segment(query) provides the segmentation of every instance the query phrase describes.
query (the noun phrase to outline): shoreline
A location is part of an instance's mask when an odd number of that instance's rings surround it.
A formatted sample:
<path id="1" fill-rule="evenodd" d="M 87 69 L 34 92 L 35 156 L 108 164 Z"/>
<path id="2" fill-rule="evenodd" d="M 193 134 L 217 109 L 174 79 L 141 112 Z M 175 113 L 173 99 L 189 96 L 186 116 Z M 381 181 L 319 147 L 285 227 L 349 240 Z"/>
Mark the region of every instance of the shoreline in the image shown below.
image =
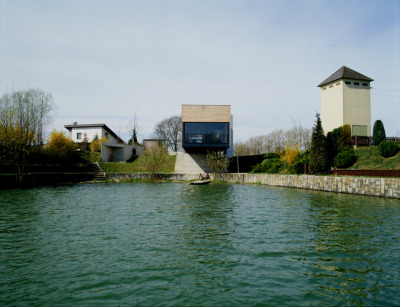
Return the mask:
<path id="1" fill-rule="evenodd" d="M 382 197 L 400 199 L 400 178 L 361 177 L 343 176 L 329 176 L 297 175 L 265 174 L 233 173 L 229 173 L 215 174 L 209 173 L 211 181 L 223 182 L 233 184 L 258 184 L 270 186 L 304 189 L 340 193 Z M 156 180 L 163 181 L 188 182 L 192 180 L 197 180 L 200 174 L 170 173 L 157 173 Z M 115 181 L 124 180 L 139 180 L 150 181 L 150 173 L 106 173 L 106 179 Z"/>

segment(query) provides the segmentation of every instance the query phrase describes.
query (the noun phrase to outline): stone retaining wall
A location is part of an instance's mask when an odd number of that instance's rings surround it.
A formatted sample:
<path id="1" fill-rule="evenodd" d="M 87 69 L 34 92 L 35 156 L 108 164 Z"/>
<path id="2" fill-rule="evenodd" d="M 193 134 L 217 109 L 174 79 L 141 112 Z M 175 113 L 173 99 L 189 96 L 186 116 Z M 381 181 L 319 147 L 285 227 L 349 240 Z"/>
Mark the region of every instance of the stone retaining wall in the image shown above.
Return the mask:
<path id="1" fill-rule="evenodd" d="M 400 199 L 400 178 L 355 177 L 345 176 L 341 177 L 335 176 L 289 175 L 267 174 L 249 174 L 245 173 L 241 174 L 225 173 L 227 174 L 210 174 L 211 180 L 218 180 L 230 183 L 239 183 L 243 184 L 256 183 L 273 186 L 296 188 L 334 192 L 396 198 Z M 157 174 L 159 180 L 163 180 L 186 181 L 198 179 L 198 174 L 193 174 L 174 173 L 170 174 Z M 150 174 L 146 173 L 116 174 L 111 173 L 106 175 L 108 179 L 113 179 L 117 180 L 124 179 L 149 179 Z"/>

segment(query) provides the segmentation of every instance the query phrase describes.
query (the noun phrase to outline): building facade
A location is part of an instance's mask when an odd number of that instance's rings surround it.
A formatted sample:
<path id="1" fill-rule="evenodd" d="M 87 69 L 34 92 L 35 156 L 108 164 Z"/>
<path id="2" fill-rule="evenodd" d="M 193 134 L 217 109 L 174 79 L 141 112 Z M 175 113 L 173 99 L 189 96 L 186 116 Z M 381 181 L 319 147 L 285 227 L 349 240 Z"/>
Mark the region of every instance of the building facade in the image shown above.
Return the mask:
<path id="1" fill-rule="evenodd" d="M 233 140 L 232 135 L 233 135 L 231 109 L 231 105 L 182 105 L 182 146 L 184 152 L 177 153 L 177 157 L 175 169 L 176 172 L 193 173 L 208 173 L 211 171 L 209 167 L 205 162 L 206 152 L 213 151 L 223 151 L 228 157 L 232 155 Z"/>
<path id="2" fill-rule="evenodd" d="M 63 126 L 71 133 L 71 138 L 73 142 L 80 143 L 85 140 L 90 143 L 92 141 L 97 138 L 101 139 L 102 138 L 107 138 L 109 143 L 116 143 L 122 144 L 125 142 L 121 138 L 114 133 L 108 126 L 103 123 L 93 124 L 79 124 L 75 123 L 71 125 L 67 125 Z"/>
<path id="3" fill-rule="evenodd" d="M 231 117 L 231 110 L 230 105 L 182 105 L 182 147 L 189 152 L 204 152 L 208 150 L 220 150 L 225 151 L 232 146 L 231 132 L 232 128 Z"/>
<path id="4" fill-rule="evenodd" d="M 371 136 L 371 112 L 370 83 L 374 80 L 345 66 L 343 66 L 329 77 L 319 84 L 321 95 L 321 118 L 323 127 L 325 134 L 340 126 L 350 124 L 352 136 Z"/>

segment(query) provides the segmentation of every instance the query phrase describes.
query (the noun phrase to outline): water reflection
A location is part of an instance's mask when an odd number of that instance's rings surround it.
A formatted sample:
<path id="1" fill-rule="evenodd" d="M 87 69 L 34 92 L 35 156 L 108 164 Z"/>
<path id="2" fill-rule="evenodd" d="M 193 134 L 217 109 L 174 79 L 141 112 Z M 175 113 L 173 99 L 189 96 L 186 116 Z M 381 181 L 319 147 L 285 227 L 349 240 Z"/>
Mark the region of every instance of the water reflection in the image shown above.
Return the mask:
<path id="1" fill-rule="evenodd" d="M 233 209 L 232 197 L 234 193 L 231 185 L 219 184 L 215 185 L 197 186 L 187 185 L 182 189 L 180 197 L 181 201 L 179 214 L 182 224 L 177 230 L 176 237 L 175 236 L 179 254 L 183 259 L 187 259 L 188 268 L 187 273 L 193 276 L 192 283 L 197 286 L 214 284 L 221 280 L 230 279 L 229 271 L 223 268 L 229 261 L 225 253 L 225 247 L 230 244 L 230 236 L 232 232 L 230 221 L 232 215 Z M 220 285 L 214 285 L 218 288 Z"/>
<path id="2" fill-rule="evenodd" d="M 308 248 L 302 251 L 305 255 L 315 252 L 314 257 L 307 257 L 307 263 L 310 267 L 308 274 L 312 280 L 319 280 L 319 285 L 314 286 L 313 293 L 325 299 L 328 304 L 362 304 L 375 302 L 374 296 L 390 297 L 390 289 L 386 288 L 393 284 L 393 280 L 399 280 L 399 272 L 393 272 L 383 260 L 389 256 L 386 251 L 400 245 L 400 236 L 393 238 L 393 230 L 399 234 L 400 207 L 398 201 L 379 198 L 373 198 L 340 194 L 318 193 L 309 193 L 309 216 L 305 221 L 305 225 L 315 237 L 308 242 Z M 388 274 L 382 272 L 392 272 Z"/>

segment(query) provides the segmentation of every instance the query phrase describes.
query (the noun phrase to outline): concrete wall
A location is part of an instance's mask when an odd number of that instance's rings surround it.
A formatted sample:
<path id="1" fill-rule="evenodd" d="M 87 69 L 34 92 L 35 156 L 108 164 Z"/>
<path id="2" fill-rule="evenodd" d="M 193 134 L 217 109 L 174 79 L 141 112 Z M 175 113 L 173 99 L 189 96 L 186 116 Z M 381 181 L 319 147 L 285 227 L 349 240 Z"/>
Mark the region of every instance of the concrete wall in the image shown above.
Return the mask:
<path id="1" fill-rule="evenodd" d="M 371 136 L 371 114 L 370 91 L 369 82 L 361 81 L 348 80 L 352 84 L 344 84 L 343 97 L 344 110 L 343 113 L 344 114 L 343 121 L 344 124 L 350 124 L 352 128 L 352 134 L 353 132 L 353 126 L 367 126 L 367 135 L 361 135 L 364 136 Z M 369 86 L 362 86 L 363 83 L 367 83 Z M 354 82 L 358 82 L 360 85 L 354 85 Z"/>
<path id="2" fill-rule="evenodd" d="M 353 133 L 353 126 L 365 126 L 367 131 L 366 136 L 371 136 L 371 112 L 370 89 L 369 82 L 365 81 L 349 80 L 346 79 L 342 80 L 338 80 L 321 87 L 321 118 L 323 127 L 325 134 L 340 126 L 347 124 L 350 124 Z M 369 86 L 363 86 L 362 83 L 367 83 Z M 358 82 L 360 85 L 354 85 L 354 82 Z M 346 81 L 352 83 L 346 85 Z"/>
<path id="3" fill-rule="evenodd" d="M 108 143 L 102 143 L 101 152 L 101 161 L 106 162 L 108 162 L 109 157 L 111 154 L 115 161 L 116 162 L 123 162 L 128 160 L 132 155 L 132 149 L 135 148 L 136 150 L 136 155 L 139 156 L 143 154 L 143 146 L 132 145 L 120 144 L 111 143 L 107 142 Z"/>
<path id="4" fill-rule="evenodd" d="M 321 117 L 323 129 L 325 134 L 326 134 L 336 128 L 343 125 L 343 84 L 344 84 L 343 80 L 339 80 L 326 85 L 321 88 Z"/>
<path id="5" fill-rule="evenodd" d="M 197 174 L 197 175 L 211 172 L 211 169 L 209 167 L 205 162 L 206 154 L 199 154 L 182 152 L 178 152 L 176 158 L 175 168 L 175 172 L 182 172 L 190 174 Z"/>
<path id="6" fill-rule="evenodd" d="M 257 183 L 272 186 L 307 189 L 313 190 L 334 192 L 384 197 L 400 199 L 400 178 L 355 177 L 318 176 L 304 175 L 299 176 L 295 175 L 259 174 L 233 174 L 228 173 L 224 174 L 210 174 L 211 180 L 221 180 L 230 183 L 239 183 L 244 184 Z M 166 180 L 185 181 L 198 179 L 198 174 L 159 174 L 159 179 Z M 108 179 L 149 179 L 149 173 L 139 173 L 121 174 L 106 174 Z"/>

